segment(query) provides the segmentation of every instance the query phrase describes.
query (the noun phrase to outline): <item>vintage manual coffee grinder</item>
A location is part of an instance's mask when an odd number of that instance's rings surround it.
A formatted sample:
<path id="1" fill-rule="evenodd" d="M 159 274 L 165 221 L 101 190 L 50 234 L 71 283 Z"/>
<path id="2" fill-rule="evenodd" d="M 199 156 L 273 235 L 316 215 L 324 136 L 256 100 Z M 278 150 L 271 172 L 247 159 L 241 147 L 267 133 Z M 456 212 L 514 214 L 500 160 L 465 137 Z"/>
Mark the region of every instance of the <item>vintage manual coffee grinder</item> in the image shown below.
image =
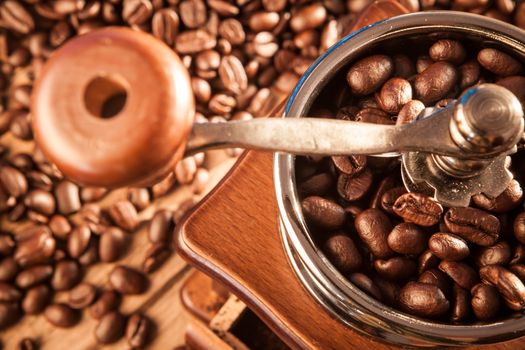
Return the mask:
<path id="1" fill-rule="evenodd" d="M 459 38 L 499 48 L 525 61 L 525 31 L 485 17 L 448 11 L 403 15 L 376 23 L 345 38 L 314 63 L 289 97 L 285 110 L 273 115 L 285 117 L 213 124 L 193 124 L 194 107 L 188 73 L 174 53 L 150 36 L 124 29 L 105 29 L 82 36 L 66 44 L 50 59 L 34 89 L 33 106 L 35 136 L 42 150 L 66 175 L 79 182 L 111 187 L 136 183 L 150 183 L 162 177 L 183 155 L 212 148 L 235 146 L 264 151 L 247 151 L 227 176 L 180 225 L 177 240 L 178 252 L 199 268 L 228 285 L 239 296 L 293 348 L 346 349 L 390 349 L 396 346 L 427 346 L 488 344 L 517 338 L 525 334 L 525 317 L 521 315 L 492 323 L 463 326 L 443 324 L 416 318 L 392 309 L 369 297 L 343 278 L 327 260 L 311 238 L 300 209 L 294 174 L 294 154 L 344 155 L 349 153 L 401 157 L 403 182 L 408 190 L 426 193 L 446 206 L 467 206 L 472 195 L 482 193 L 495 197 L 506 188 L 513 175 L 508 169 L 507 156 L 514 152 L 523 134 L 523 111 L 520 102 L 510 91 L 492 84 L 484 84 L 471 88 L 446 109 L 424 111 L 417 122 L 403 126 L 390 126 L 306 117 L 313 102 L 334 77 L 359 56 L 384 43 L 423 42 L 432 38 Z M 111 118 L 100 118 L 100 109 L 107 98 L 119 93 L 127 96 L 122 110 Z M 525 340 L 517 339 L 510 343 L 490 345 L 490 349 L 516 349 L 525 347 Z"/>

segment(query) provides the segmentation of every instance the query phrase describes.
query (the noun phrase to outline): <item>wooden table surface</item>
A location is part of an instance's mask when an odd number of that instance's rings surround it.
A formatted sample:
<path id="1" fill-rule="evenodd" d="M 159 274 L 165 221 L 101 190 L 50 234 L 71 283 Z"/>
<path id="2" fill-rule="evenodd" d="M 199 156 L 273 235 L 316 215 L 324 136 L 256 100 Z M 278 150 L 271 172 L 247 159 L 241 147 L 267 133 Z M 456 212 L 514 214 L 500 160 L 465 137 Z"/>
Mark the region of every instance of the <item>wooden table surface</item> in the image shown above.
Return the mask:
<path id="1" fill-rule="evenodd" d="M 184 333 L 189 317 L 183 310 L 179 293 L 184 279 L 189 275 L 190 267 L 178 254 L 173 254 L 160 269 L 150 275 L 150 286 L 145 294 L 134 296 L 126 296 L 123 300 L 120 310 L 125 315 L 138 311 L 142 312 L 152 319 L 157 326 L 156 335 L 148 348 L 153 349 L 172 349 L 184 343 Z M 0 338 L 4 345 L 3 349 L 14 349 L 21 338 L 28 337 L 39 340 L 42 350 L 72 349 L 76 350 L 103 349 L 129 349 L 129 345 L 122 339 L 116 343 L 102 347 L 95 342 L 93 331 L 97 323 L 85 310 L 80 324 L 70 329 L 59 329 L 49 324 L 42 315 L 24 316 L 21 321 L 14 326 L 0 333 Z M 195 197 L 187 185 L 177 189 L 171 193 L 155 201 L 153 205 L 140 213 L 141 226 L 133 235 L 132 243 L 124 257 L 117 262 L 140 269 L 145 252 L 149 245 L 146 232 L 147 222 L 158 208 L 166 208 L 176 210 L 180 204 L 189 198 L 200 199 L 204 194 Z M 211 179 L 206 192 L 214 186 L 231 167 L 235 160 L 226 156 L 222 150 L 208 153 Z M 108 273 L 116 263 L 98 263 L 88 268 L 84 280 L 101 287 L 106 286 Z M 7 135 L 0 138 L 0 144 L 7 145 L 15 152 L 32 152 L 33 142 L 23 142 Z M 126 189 L 120 189 L 112 192 L 99 203 L 103 206 L 120 198 L 126 198 Z M 25 226 L 4 220 L 0 224 L 2 228 L 17 233 Z M 55 294 L 55 301 L 67 301 L 67 291 Z"/>

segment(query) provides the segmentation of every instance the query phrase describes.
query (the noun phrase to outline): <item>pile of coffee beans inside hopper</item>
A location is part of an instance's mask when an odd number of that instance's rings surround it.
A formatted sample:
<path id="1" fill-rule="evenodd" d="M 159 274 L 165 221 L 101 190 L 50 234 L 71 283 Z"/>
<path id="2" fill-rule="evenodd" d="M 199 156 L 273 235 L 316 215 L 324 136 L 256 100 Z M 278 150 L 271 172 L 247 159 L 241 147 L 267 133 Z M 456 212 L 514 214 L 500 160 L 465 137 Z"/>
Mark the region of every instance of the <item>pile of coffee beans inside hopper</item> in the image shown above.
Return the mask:
<path id="1" fill-rule="evenodd" d="M 512 155 L 512 168 L 515 178 L 501 195 L 493 199 L 481 194 L 474 196 L 469 207 L 445 208 L 430 197 L 419 193 L 407 193 L 401 179 L 400 159 L 359 156 L 338 156 L 319 158 L 298 157 L 297 175 L 304 216 L 329 259 L 338 270 L 363 291 L 386 304 L 416 316 L 447 322 L 462 324 L 480 321 L 489 322 L 525 309 L 525 215 L 523 204 L 525 149 L 520 145 L 518 152 Z M 508 88 L 525 104 L 525 80 L 523 64 L 508 54 L 493 48 L 476 48 L 472 45 L 448 39 L 443 39 L 420 47 L 417 54 L 410 57 L 402 53 L 376 54 L 364 57 L 351 64 L 346 75 L 346 105 L 340 107 L 334 118 L 396 126 L 412 122 L 425 107 L 444 108 L 465 89 L 480 83 L 495 83 Z M 314 113 L 326 114 L 331 112 L 323 109 Z"/>
<path id="2" fill-rule="evenodd" d="M 219 122 L 231 119 L 249 119 L 268 112 L 265 106 L 274 103 L 273 94 L 287 95 L 314 59 L 339 39 L 344 30 L 369 0 L 332 0 L 316 1 L 284 0 L 63 0 L 58 1 L 30 0 L 5 0 L 0 3 L 0 125 L 1 140 L 0 189 L 0 213 L 4 224 L 0 238 L 0 330 L 14 325 L 25 316 L 42 313 L 56 327 L 72 327 L 85 316 L 101 320 L 94 333 L 100 343 L 114 342 L 126 334 L 131 346 L 140 347 L 146 340 L 151 321 L 144 315 L 121 315 L 118 301 L 126 294 L 142 293 L 147 287 L 149 275 L 173 253 L 171 241 L 174 222 L 193 204 L 192 200 L 182 204 L 178 211 L 160 210 L 150 223 L 149 238 L 151 242 L 142 266 L 129 267 L 116 265 L 105 286 L 95 286 L 81 280 L 91 266 L 99 262 L 119 262 L 124 256 L 137 228 L 144 224 L 139 217 L 154 201 L 181 185 L 190 185 L 196 194 L 203 191 L 209 176 L 205 156 L 201 154 L 181 161 L 167 178 L 150 188 L 128 188 L 126 198 L 107 203 L 113 191 L 103 188 L 82 187 L 69 181 L 45 159 L 32 140 L 29 103 L 32 84 L 53 51 L 72 37 L 106 26 L 126 26 L 151 33 L 176 51 L 190 71 L 198 110 L 196 118 L 199 122 Z M 402 0 L 402 4 L 412 11 L 442 8 L 477 12 L 525 26 L 525 7 L 511 0 L 489 2 L 482 0 L 426 1 Z M 56 294 L 69 293 L 67 302 L 56 303 Z M 31 339 L 26 339 L 19 345 L 28 348 L 33 344 Z M 231 150 L 232 157 L 238 155 L 238 150 Z"/>

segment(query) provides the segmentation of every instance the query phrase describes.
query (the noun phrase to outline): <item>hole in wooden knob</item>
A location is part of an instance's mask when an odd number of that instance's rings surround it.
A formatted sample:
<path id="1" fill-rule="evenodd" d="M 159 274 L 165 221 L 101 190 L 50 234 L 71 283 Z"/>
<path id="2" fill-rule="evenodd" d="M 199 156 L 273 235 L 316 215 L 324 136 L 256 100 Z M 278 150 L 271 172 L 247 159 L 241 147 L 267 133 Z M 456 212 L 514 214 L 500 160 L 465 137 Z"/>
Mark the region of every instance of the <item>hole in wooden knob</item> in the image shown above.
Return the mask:
<path id="1" fill-rule="evenodd" d="M 98 76 L 91 80 L 87 86 L 84 95 L 84 102 L 87 109 L 93 116 L 105 119 L 115 117 L 123 110 L 126 103 L 128 93 L 126 88 L 121 79 L 117 77 L 109 75 L 101 75 L 103 76 Z"/>

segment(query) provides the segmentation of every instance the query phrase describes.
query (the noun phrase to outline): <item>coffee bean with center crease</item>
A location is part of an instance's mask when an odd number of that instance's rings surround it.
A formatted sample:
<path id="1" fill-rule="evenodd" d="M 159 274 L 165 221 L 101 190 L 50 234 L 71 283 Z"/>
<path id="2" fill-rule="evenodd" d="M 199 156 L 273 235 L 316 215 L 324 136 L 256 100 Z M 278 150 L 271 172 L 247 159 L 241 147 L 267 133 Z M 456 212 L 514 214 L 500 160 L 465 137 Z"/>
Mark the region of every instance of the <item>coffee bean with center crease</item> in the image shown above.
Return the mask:
<path id="1" fill-rule="evenodd" d="M 17 350 L 37 350 L 38 348 L 37 342 L 30 338 L 25 338 L 21 340 L 20 341 L 18 344 Z"/>
<path id="2" fill-rule="evenodd" d="M 437 286 L 425 283 L 415 282 L 409 282 L 400 290 L 399 299 L 399 305 L 402 310 L 414 315 L 430 318 L 437 318 L 442 316 L 450 309 L 450 302 L 446 299 L 444 294 Z"/>
<path id="3" fill-rule="evenodd" d="M 469 291 L 463 288 L 456 284 L 454 284 L 452 296 L 452 307 L 451 322 L 458 323 L 464 321 L 468 318 L 471 312 L 471 307 Z"/>
<path id="4" fill-rule="evenodd" d="M 57 199 L 58 207 L 58 211 L 64 215 L 68 215 L 77 212 L 81 207 L 80 194 L 80 190 L 78 186 L 72 182 L 67 180 L 64 180 L 56 185 L 55 191 L 55 195 Z"/>
<path id="5" fill-rule="evenodd" d="M 111 311 L 103 316 L 100 320 L 94 331 L 95 337 L 99 344 L 108 344 L 113 343 L 120 339 L 123 336 L 125 327 L 125 317 L 117 311 Z"/>
<path id="6" fill-rule="evenodd" d="M 460 262 L 448 261 L 442 261 L 439 265 L 439 269 L 445 273 L 456 283 L 463 288 L 470 290 L 475 284 L 479 282 L 478 274 L 471 266 L 465 263 Z"/>
<path id="7" fill-rule="evenodd" d="M 79 284 L 75 287 L 69 292 L 68 303 L 69 306 L 75 309 L 82 309 L 87 307 L 94 302 L 97 295 L 97 290 L 92 284 L 85 282 Z"/>
<path id="8" fill-rule="evenodd" d="M 362 257 L 353 240 L 345 234 L 341 232 L 342 233 L 337 233 L 329 238 L 324 245 L 324 251 L 330 261 L 334 264 L 337 269 L 343 273 L 346 273 L 356 271 L 362 266 Z"/>
<path id="9" fill-rule="evenodd" d="M 459 79 L 459 75 L 456 68 L 451 64 L 447 62 L 437 62 L 432 64 L 427 68 L 416 76 L 413 84 L 414 88 L 415 98 L 426 104 L 431 104 L 445 97 L 453 88 Z"/>
<path id="10" fill-rule="evenodd" d="M 164 242 L 168 242 L 174 227 L 173 220 L 173 215 L 171 211 L 165 209 L 161 209 L 156 212 L 152 218 L 149 224 L 148 229 L 148 236 L 149 240 L 153 243 Z"/>
<path id="11" fill-rule="evenodd" d="M 46 307 L 51 300 L 52 296 L 51 289 L 45 284 L 40 284 L 35 286 L 28 289 L 21 304 L 23 310 L 26 314 L 31 315 L 38 314 L 42 312 Z"/>
<path id="12" fill-rule="evenodd" d="M 15 287 L 9 284 L 5 283 L 0 283 L 0 302 L 17 302 L 21 300 L 22 298 L 22 294 L 20 290 L 19 290 Z"/>
<path id="13" fill-rule="evenodd" d="M 492 246 L 488 247 L 482 247 L 476 254 L 474 259 L 477 266 L 498 265 L 505 265 L 511 260 L 512 254 L 510 244 L 506 241 L 501 241 Z"/>
<path id="14" fill-rule="evenodd" d="M 76 258 L 80 257 L 87 249 L 90 243 L 91 238 L 92 234 L 88 224 L 81 224 L 72 230 L 68 238 L 67 245 L 67 249 L 68 253 L 71 257 Z"/>
<path id="15" fill-rule="evenodd" d="M 472 288 L 471 291 L 472 298 L 471 299 L 471 304 L 472 310 L 477 319 L 482 321 L 486 321 L 492 319 L 499 312 L 500 308 L 500 296 L 496 288 L 490 285 L 483 283 L 479 283 Z"/>
<path id="16" fill-rule="evenodd" d="M 435 61 L 446 61 L 455 64 L 461 64 L 465 60 L 466 56 L 466 50 L 460 42 L 453 40 L 447 39 L 439 40 L 432 45 L 429 50 L 429 56 Z"/>
<path id="17" fill-rule="evenodd" d="M 55 237 L 62 240 L 66 240 L 68 237 L 72 229 L 71 223 L 69 221 L 65 216 L 59 215 L 53 215 L 50 220 L 48 226 L 52 232 Z"/>
<path id="18" fill-rule="evenodd" d="M 6 0 L 0 6 L 0 17 L 3 21 L 5 26 L 10 29 L 18 33 L 23 34 L 27 34 L 34 30 L 35 24 L 33 19 L 31 15 L 18 1 L 10 0 Z"/>
<path id="19" fill-rule="evenodd" d="M 412 99 L 412 88 L 410 84 L 407 80 L 398 77 L 394 77 L 385 82 L 380 90 L 376 95 L 376 100 L 381 108 L 385 111 L 389 113 L 396 114 L 402 109 L 402 107 Z"/>
<path id="20" fill-rule="evenodd" d="M 407 222 L 411 222 L 421 226 L 432 226 L 438 223 L 440 217 L 443 212 L 443 209 L 441 205 L 429 197 L 418 193 L 406 193 L 398 197 L 393 206 L 393 211 Z"/>
<path id="21" fill-rule="evenodd" d="M 394 63 L 390 57 L 383 55 L 373 55 L 354 63 L 348 72 L 346 78 L 349 85 L 353 93 L 360 95 L 367 95 L 376 91 L 392 74 L 394 70 Z"/>
<path id="22" fill-rule="evenodd" d="M 218 69 L 218 73 L 221 81 L 226 89 L 234 94 L 238 94 L 247 89 L 248 85 L 248 79 L 244 68 L 242 63 L 235 55 L 229 55 L 222 58 Z"/>
<path id="23" fill-rule="evenodd" d="M 152 330 L 152 322 L 148 318 L 143 315 L 139 314 L 134 314 L 129 317 L 127 324 L 125 333 L 128 344 L 133 348 L 143 348 L 147 343 L 151 334 Z"/>
<path id="24" fill-rule="evenodd" d="M 419 227 L 411 223 L 402 223 L 395 226 L 388 236 L 387 241 L 390 248 L 397 253 L 402 254 L 419 254 L 425 250 L 427 243 L 427 236 Z"/>
<path id="25" fill-rule="evenodd" d="M 473 60 L 469 60 L 463 64 L 459 68 L 459 72 L 460 76 L 459 85 L 460 89 L 463 90 L 475 84 L 479 81 L 480 76 L 481 68 L 477 61 Z"/>
<path id="26" fill-rule="evenodd" d="M 19 266 L 18 265 L 13 257 L 7 257 L 1 260 L 0 261 L 0 282 L 8 282 L 14 279 L 17 274 L 19 270 Z"/>
<path id="27" fill-rule="evenodd" d="M 501 266 L 497 265 L 483 266 L 479 271 L 479 274 L 483 282 L 495 286 L 504 299 L 507 306 L 513 310 L 523 310 L 525 307 L 525 286 L 523 283 L 515 274 Z"/>
<path id="28" fill-rule="evenodd" d="M 356 175 L 362 172 L 366 167 L 367 161 L 367 157 L 363 155 L 351 155 L 349 156 L 332 156 L 331 159 L 333 164 L 338 171 L 344 174 L 351 175 Z"/>
<path id="29" fill-rule="evenodd" d="M 312 195 L 322 196 L 328 192 L 332 187 L 334 183 L 334 179 L 330 173 L 319 173 L 321 174 L 316 174 L 299 183 L 298 188 L 300 193 L 305 197 Z"/>
<path id="30" fill-rule="evenodd" d="M 153 13 L 153 6 L 149 0 L 123 0 L 123 4 L 122 17 L 128 24 L 133 25 L 139 25 L 146 22 L 150 18 Z"/>
<path id="31" fill-rule="evenodd" d="M 171 255 L 171 251 L 166 243 L 158 242 L 160 243 L 152 243 L 146 251 L 144 259 L 142 265 L 142 270 L 146 273 L 151 273 L 161 267 Z"/>
<path id="32" fill-rule="evenodd" d="M 359 174 L 355 175 L 340 174 L 338 178 L 337 185 L 337 191 L 340 196 L 347 201 L 355 201 L 361 199 L 368 192 L 372 185 L 373 177 L 372 173 L 369 169 L 365 169 L 364 171 Z"/>
<path id="33" fill-rule="evenodd" d="M 0 254 L 6 256 L 11 254 L 14 250 L 16 246 L 16 242 L 12 235 L 11 234 L 6 232 L 2 232 L 1 234 L 0 232 Z"/>
<path id="34" fill-rule="evenodd" d="M 522 71 L 523 67 L 521 63 L 517 60 L 508 54 L 496 49 L 490 48 L 486 48 L 479 51 L 477 59 L 481 66 L 493 73 L 500 76 L 509 76 L 518 74 Z"/>
<path id="35" fill-rule="evenodd" d="M 126 200 L 122 200 L 113 204 L 109 209 L 109 215 L 115 224 L 123 229 L 128 231 L 132 231 L 136 229 L 139 223 L 138 214 L 135 208 L 132 203 Z"/>
<path id="36" fill-rule="evenodd" d="M 201 26 L 205 23 L 207 15 L 206 6 L 204 1 L 200 0 L 187 0 L 181 2 L 179 6 L 179 14 L 184 25 L 190 28 L 196 28 Z"/>
<path id="37" fill-rule="evenodd" d="M 44 311 L 44 315 L 47 321 L 53 325 L 60 328 L 69 328 L 77 324 L 80 320 L 80 314 L 78 311 L 71 308 L 65 304 L 50 304 Z"/>
<path id="38" fill-rule="evenodd" d="M 439 232 L 432 235 L 429 240 L 428 245 L 431 252 L 438 257 L 443 260 L 453 261 L 457 261 L 465 259 L 470 253 L 470 251 L 466 241 L 460 237 L 449 233 L 443 233 Z"/>
<path id="39" fill-rule="evenodd" d="M 43 282 L 51 278 L 53 271 L 53 267 L 50 265 L 41 265 L 39 266 L 34 266 L 26 269 L 19 273 L 16 278 L 16 285 L 21 288 L 24 289 L 31 287 L 35 285 Z"/>
<path id="40" fill-rule="evenodd" d="M 44 263 L 50 260 L 54 253 L 56 246 L 56 242 L 47 226 L 32 226 L 23 230 L 17 235 L 18 240 L 16 249 L 14 253 L 14 257 L 16 261 L 20 266 L 24 267 L 40 263 Z"/>
<path id="41" fill-rule="evenodd" d="M 37 189 L 31 191 L 26 195 L 24 199 L 24 203 L 27 208 L 37 211 L 39 213 L 49 216 L 53 214 L 55 210 L 55 199 L 52 194 L 46 191 Z"/>
<path id="42" fill-rule="evenodd" d="M 169 46 L 173 46 L 175 41 L 176 34 L 178 33 L 179 21 L 179 17 L 177 13 L 174 9 L 168 8 L 164 8 L 154 13 L 152 20 L 152 32 L 154 36 L 161 40 Z"/>
<path id="43" fill-rule="evenodd" d="M 364 274 L 359 272 L 355 272 L 349 275 L 349 280 L 364 292 L 378 300 L 382 300 L 380 288 L 377 286 L 371 278 Z"/>
<path id="44" fill-rule="evenodd" d="M 15 168 L 10 166 L 5 165 L 0 168 L 0 182 L 5 190 L 13 197 L 19 197 L 25 194 L 28 189 L 28 185 L 27 180 L 22 172 Z"/>
<path id="45" fill-rule="evenodd" d="M 494 216 L 482 210 L 466 207 L 468 208 L 450 208 L 446 213 L 444 217 L 445 223 L 448 229 L 453 233 L 469 241 L 482 246 L 488 246 L 492 245 L 498 240 L 500 231 L 500 221 Z"/>
<path id="46" fill-rule="evenodd" d="M 99 319 L 107 313 L 113 310 L 117 309 L 120 304 L 121 298 L 117 292 L 113 290 L 104 290 L 99 297 L 89 308 L 91 316 L 95 319 Z"/>
<path id="47" fill-rule="evenodd" d="M 378 259 L 374 260 L 374 268 L 378 273 L 382 277 L 389 280 L 400 281 L 407 280 L 415 274 L 417 270 L 417 264 L 412 260 L 408 258 L 404 257 L 394 257 L 387 260 Z"/>
<path id="48" fill-rule="evenodd" d="M 509 211 L 515 208 L 522 202 L 523 198 L 523 191 L 521 187 L 519 182 L 513 179 L 504 191 L 500 195 L 495 198 L 491 198 L 483 194 L 478 194 L 472 197 L 473 201 L 475 205 L 482 209 L 495 213 L 504 213 Z"/>
<path id="49" fill-rule="evenodd" d="M 56 264 L 55 269 L 53 276 L 51 280 L 51 285 L 54 290 L 58 291 L 71 289 L 74 286 L 80 281 L 82 277 L 82 273 L 81 269 L 79 265 L 76 261 L 70 260 L 61 260 Z"/>
<path id="50" fill-rule="evenodd" d="M 111 272 L 109 276 L 109 283 L 112 288 L 119 292 L 123 294 L 140 294 L 144 292 L 148 287 L 148 280 L 143 274 L 138 271 L 128 267 L 124 266 L 116 266 Z"/>
<path id="51" fill-rule="evenodd" d="M 514 221 L 513 226 L 514 236 L 520 243 L 525 244 L 525 212 L 521 212 L 521 213 L 517 215 Z"/>
<path id="52" fill-rule="evenodd" d="M 130 242 L 129 234 L 116 227 L 109 227 L 104 231 L 100 237 L 99 252 L 99 257 L 102 262 L 112 262 L 117 260 L 124 255 Z"/>
<path id="53" fill-rule="evenodd" d="M 452 282 L 448 276 L 448 275 L 436 268 L 432 268 L 427 270 L 420 274 L 417 281 L 423 283 L 435 285 L 442 291 L 445 296 L 449 296 L 451 292 Z"/>
<path id="54" fill-rule="evenodd" d="M 306 219 L 312 224 L 320 228 L 329 229 L 331 230 L 340 228 L 345 223 L 346 215 L 344 209 L 336 203 L 330 200 L 317 196 L 311 196 L 304 199 L 301 204 Z"/>
<path id="55" fill-rule="evenodd" d="M 380 210 L 371 208 L 364 211 L 357 215 L 354 223 L 357 232 L 362 241 L 363 241 L 373 255 L 377 258 L 386 259 L 393 255 L 393 252 L 387 243 L 389 234 L 392 230 L 393 226 L 389 218 Z"/>

